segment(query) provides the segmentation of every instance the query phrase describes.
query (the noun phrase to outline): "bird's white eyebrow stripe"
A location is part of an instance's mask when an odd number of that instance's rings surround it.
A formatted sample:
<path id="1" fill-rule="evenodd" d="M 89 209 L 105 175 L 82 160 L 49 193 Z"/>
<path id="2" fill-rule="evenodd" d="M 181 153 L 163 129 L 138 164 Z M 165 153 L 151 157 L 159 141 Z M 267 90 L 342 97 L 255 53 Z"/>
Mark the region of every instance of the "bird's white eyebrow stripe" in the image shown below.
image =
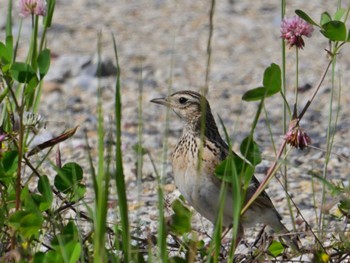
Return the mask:
<path id="1" fill-rule="evenodd" d="M 201 95 L 199 93 L 192 91 L 180 91 L 173 94 L 174 95 L 179 94 L 179 93 L 188 95 L 194 98 L 199 100 L 201 99 Z"/>

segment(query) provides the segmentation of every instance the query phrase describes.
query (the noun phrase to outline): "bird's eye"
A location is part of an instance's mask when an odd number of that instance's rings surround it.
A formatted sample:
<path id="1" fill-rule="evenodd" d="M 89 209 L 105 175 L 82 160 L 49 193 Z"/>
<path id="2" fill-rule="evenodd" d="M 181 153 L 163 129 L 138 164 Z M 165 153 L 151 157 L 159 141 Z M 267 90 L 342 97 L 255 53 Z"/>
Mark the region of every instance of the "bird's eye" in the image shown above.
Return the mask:
<path id="1" fill-rule="evenodd" d="M 179 100 L 180 105 L 181 104 L 185 104 L 188 100 L 188 99 L 184 97 L 180 97 Z"/>

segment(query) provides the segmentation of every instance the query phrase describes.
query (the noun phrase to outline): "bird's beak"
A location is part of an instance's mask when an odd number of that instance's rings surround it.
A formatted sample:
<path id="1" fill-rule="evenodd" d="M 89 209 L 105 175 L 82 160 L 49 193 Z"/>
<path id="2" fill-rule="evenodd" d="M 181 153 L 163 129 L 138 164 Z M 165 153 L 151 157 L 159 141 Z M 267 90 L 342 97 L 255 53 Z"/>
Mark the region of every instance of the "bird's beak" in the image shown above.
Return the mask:
<path id="1" fill-rule="evenodd" d="M 150 102 L 162 105 L 169 106 L 169 103 L 166 98 L 156 98 L 151 100 L 150 101 Z"/>

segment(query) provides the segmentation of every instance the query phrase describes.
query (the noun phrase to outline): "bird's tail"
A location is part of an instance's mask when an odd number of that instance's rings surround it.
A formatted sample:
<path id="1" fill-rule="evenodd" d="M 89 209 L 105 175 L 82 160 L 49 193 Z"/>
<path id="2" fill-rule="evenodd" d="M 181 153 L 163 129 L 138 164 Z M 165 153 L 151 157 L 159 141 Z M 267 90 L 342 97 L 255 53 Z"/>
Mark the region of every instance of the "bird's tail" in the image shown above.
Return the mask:
<path id="1" fill-rule="evenodd" d="M 273 229 L 283 240 L 286 245 L 290 247 L 294 250 L 296 251 L 300 251 L 301 244 L 300 240 L 298 236 L 290 233 L 284 225 L 279 220 L 278 224 L 279 223 L 278 225 L 274 225 Z"/>

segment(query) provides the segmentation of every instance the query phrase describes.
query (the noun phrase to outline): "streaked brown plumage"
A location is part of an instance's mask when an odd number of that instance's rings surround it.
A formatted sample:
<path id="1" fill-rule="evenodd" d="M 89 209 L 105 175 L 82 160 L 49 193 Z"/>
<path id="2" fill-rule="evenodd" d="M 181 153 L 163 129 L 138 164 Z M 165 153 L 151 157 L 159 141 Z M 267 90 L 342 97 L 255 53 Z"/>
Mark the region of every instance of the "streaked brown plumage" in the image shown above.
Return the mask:
<path id="1" fill-rule="evenodd" d="M 217 217 L 219 206 L 219 198 L 222 181 L 214 175 L 214 171 L 217 165 L 226 158 L 230 150 L 225 142 L 221 137 L 211 111 L 210 106 L 207 100 L 197 92 L 185 90 L 174 93 L 168 97 L 155 99 L 151 100 L 151 102 L 167 106 L 171 108 L 185 123 L 182 135 L 172 155 L 172 163 L 175 182 L 181 193 L 191 206 L 192 206 L 202 215 L 214 223 Z M 288 231 L 282 223 L 280 214 L 276 210 L 271 200 L 265 191 L 255 201 L 248 210 L 241 218 L 239 228 L 239 237 L 243 237 L 244 232 L 244 228 L 253 226 L 257 223 L 268 225 L 273 228 L 275 232 L 287 235 Z M 232 192 L 229 187 L 224 204 L 223 221 L 224 226 L 229 227 L 233 224 L 233 208 Z M 247 190 L 246 197 L 246 201 L 250 199 L 260 184 L 257 179 L 253 177 Z M 205 122 L 204 139 L 201 143 L 201 116 L 204 111 L 206 112 Z M 298 243 L 285 235 L 285 241 L 295 249 L 298 249 Z M 201 144 L 202 148 L 201 154 L 199 154 Z"/>

